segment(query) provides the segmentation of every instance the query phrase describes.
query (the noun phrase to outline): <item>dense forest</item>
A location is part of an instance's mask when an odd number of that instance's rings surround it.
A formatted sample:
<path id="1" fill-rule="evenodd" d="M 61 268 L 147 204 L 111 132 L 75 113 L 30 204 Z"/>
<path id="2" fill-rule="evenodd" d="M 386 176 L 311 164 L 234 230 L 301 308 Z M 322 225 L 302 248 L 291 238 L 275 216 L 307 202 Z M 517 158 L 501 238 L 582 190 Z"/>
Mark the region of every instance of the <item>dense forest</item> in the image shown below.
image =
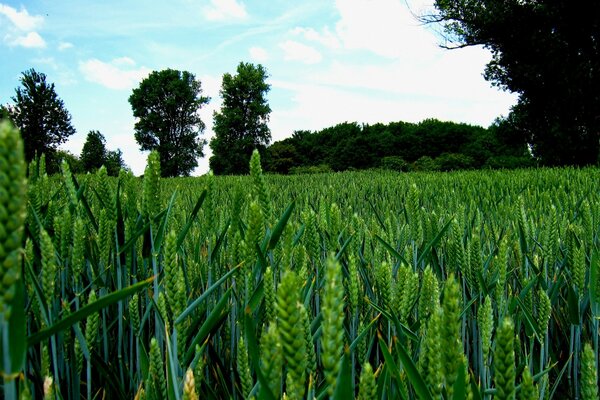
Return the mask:
<path id="1" fill-rule="evenodd" d="M 507 120 L 498 120 L 488 128 L 461 123 L 445 122 L 433 119 L 428 119 L 419 123 L 397 122 L 370 125 L 346 122 L 318 131 L 296 131 L 292 137 L 274 143 L 263 151 L 267 171 L 281 174 L 338 171 L 357 169 L 381 168 L 401 171 L 418 170 L 437 170 L 444 171 L 460 169 L 495 168 L 514 168 L 530 166 L 535 163 L 526 145 Z"/>

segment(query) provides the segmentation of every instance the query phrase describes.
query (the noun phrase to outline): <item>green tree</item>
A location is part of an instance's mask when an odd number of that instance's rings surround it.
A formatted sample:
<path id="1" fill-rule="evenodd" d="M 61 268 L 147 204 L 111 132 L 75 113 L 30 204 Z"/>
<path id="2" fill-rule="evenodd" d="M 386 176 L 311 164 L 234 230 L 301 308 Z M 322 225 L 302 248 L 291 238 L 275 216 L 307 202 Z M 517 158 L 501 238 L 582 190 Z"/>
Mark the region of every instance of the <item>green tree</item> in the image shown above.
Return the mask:
<path id="1" fill-rule="evenodd" d="M 107 152 L 105 145 L 106 141 L 104 136 L 98 130 L 91 130 L 88 134 L 82 149 L 80 157 L 85 172 L 90 172 L 98 169 L 105 163 Z"/>
<path id="2" fill-rule="evenodd" d="M 73 154 L 68 151 L 59 149 L 56 153 L 57 159 L 60 164 L 63 160 L 67 162 L 72 173 L 81 173 L 85 172 L 82 161 L 77 156 Z"/>
<path id="3" fill-rule="evenodd" d="M 600 2 L 588 2 L 583 10 L 567 0 L 435 0 L 436 14 L 424 19 L 442 23 L 445 28 L 445 47 L 451 48 L 477 45 L 481 45 L 492 51 L 492 60 L 486 65 L 485 78 L 501 88 L 519 94 L 518 103 L 511 111 L 513 120 L 530 145 L 534 155 L 547 165 L 573 164 L 582 165 L 597 163 L 600 149 L 600 119 L 598 115 L 600 100 L 597 89 L 600 85 Z"/>
<path id="4" fill-rule="evenodd" d="M 248 172 L 250 155 L 255 148 L 261 150 L 270 142 L 271 134 L 267 125 L 271 109 L 267 102 L 266 95 L 271 86 L 266 83 L 267 72 L 263 66 L 242 62 L 237 66 L 237 75 L 224 74 L 220 94 L 223 100 L 221 111 L 214 113 L 213 117 L 215 137 L 211 140 L 210 144 L 213 154 L 210 159 L 210 166 L 215 174 L 242 174 Z"/>
<path id="5" fill-rule="evenodd" d="M 57 95 L 54 84 L 46 82 L 46 75 L 31 69 L 22 73 L 20 80 L 22 87 L 16 88 L 16 95 L 12 97 L 13 105 L 8 105 L 6 109 L 11 119 L 20 130 L 24 143 L 26 161 L 31 161 L 38 154 L 45 153 L 48 160 L 50 173 L 56 170 L 55 153 L 59 145 L 67 141 L 68 137 L 74 134 L 75 130 L 71 124 L 71 116 L 64 106 L 64 102 Z"/>
<path id="6" fill-rule="evenodd" d="M 205 128 L 199 114 L 200 107 L 209 102 L 210 98 L 202 96 L 201 82 L 190 72 L 168 69 L 160 71 L 154 71 L 135 88 L 129 98 L 134 117 L 138 119 L 135 125 L 135 137 L 142 150 L 157 150 L 160 157 L 162 176 L 171 176 L 188 175 L 198 164 L 197 158 L 203 156 L 203 148 L 207 141 L 199 138 Z"/>
<path id="7" fill-rule="evenodd" d="M 124 161 L 122 157 L 122 151 L 119 149 L 112 151 L 107 151 L 104 164 L 107 170 L 107 174 L 110 176 L 118 176 L 121 169 L 128 169 L 128 168 Z"/>

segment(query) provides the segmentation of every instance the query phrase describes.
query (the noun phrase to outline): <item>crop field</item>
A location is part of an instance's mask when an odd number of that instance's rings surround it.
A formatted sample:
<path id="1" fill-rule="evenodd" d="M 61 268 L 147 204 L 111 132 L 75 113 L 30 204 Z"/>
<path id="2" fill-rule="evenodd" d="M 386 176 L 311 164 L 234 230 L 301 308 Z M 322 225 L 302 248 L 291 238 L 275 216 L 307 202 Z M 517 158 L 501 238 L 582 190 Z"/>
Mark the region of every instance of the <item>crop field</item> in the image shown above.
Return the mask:
<path id="1" fill-rule="evenodd" d="M 6 125 L 0 127 L 0 237 L 3 388 L 5 398 L 92 399 L 354 399 L 598 399 L 598 318 L 600 314 L 600 175 L 597 168 L 433 173 L 352 172 L 294 176 L 263 175 L 258 152 L 252 156 L 249 176 L 177 178 L 161 179 L 157 154 L 151 152 L 143 179 L 122 171 L 118 178 L 109 178 L 104 167 L 94 174 L 74 176 L 63 163 L 61 175 L 47 176 L 42 158 L 29 166 L 28 178 L 17 133 Z"/>

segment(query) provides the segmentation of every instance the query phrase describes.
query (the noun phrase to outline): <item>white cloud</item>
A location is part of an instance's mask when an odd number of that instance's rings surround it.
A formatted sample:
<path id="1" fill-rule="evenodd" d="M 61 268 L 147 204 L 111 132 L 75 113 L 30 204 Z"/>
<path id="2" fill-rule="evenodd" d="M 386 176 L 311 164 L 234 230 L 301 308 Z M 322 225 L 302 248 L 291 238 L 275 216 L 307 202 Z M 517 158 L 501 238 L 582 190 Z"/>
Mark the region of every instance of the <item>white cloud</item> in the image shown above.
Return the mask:
<path id="1" fill-rule="evenodd" d="M 204 8 L 204 16 L 209 20 L 214 21 L 218 21 L 232 19 L 243 19 L 248 16 L 244 4 L 240 3 L 236 0 L 210 0 L 211 5 Z"/>
<path id="2" fill-rule="evenodd" d="M 68 49 L 73 48 L 74 46 L 72 43 L 68 42 L 60 42 L 58 46 L 58 50 L 60 51 L 64 51 Z"/>
<path id="3" fill-rule="evenodd" d="M 316 42 L 330 49 L 339 49 L 341 45 L 339 38 L 332 32 L 326 27 L 320 32 L 312 28 L 298 27 L 292 30 L 291 34 L 301 35 L 307 40 Z"/>
<path id="4" fill-rule="evenodd" d="M 86 80 L 97 83 L 111 89 L 119 90 L 132 88 L 152 71 L 146 67 L 134 68 L 125 68 L 134 66 L 135 63 L 130 58 L 119 58 L 109 62 L 104 62 L 97 59 L 92 59 L 79 63 L 79 69 L 84 76 Z"/>
<path id="5" fill-rule="evenodd" d="M 46 47 L 46 43 L 37 31 L 35 30 L 43 25 L 44 19 L 41 15 L 30 15 L 24 7 L 19 11 L 14 8 L 4 4 L 0 3 L 0 16 L 4 16 L 11 23 L 6 25 L 0 23 L 0 27 L 4 32 L 4 42 L 11 46 L 19 46 L 27 48 L 41 48 Z M 0 17 L 0 22 L 3 20 Z"/>
<path id="6" fill-rule="evenodd" d="M 354 50 L 366 50 L 387 58 L 400 58 L 407 55 L 412 55 L 414 51 L 422 52 L 427 47 L 436 46 L 436 40 L 432 33 L 423 28 L 408 8 L 404 0 L 336 0 L 336 7 L 340 15 L 340 19 L 336 24 L 335 30 L 345 49 Z"/>
<path id="7" fill-rule="evenodd" d="M 266 62 L 269 58 L 268 52 L 263 48 L 261 47 L 251 47 L 249 50 L 249 54 L 251 59 L 258 62 Z"/>
<path id="8" fill-rule="evenodd" d="M 132 59 L 128 57 L 121 57 L 112 60 L 112 64 L 116 66 L 135 66 L 135 61 Z"/>
<path id="9" fill-rule="evenodd" d="M 36 32 L 30 32 L 23 36 L 10 37 L 12 36 L 5 37 L 10 46 L 21 46 L 27 48 L 42 48 L 46 47 L 46 43 L 42 37 Z"/>
<path id="10" fill-rule="evenodd" d="M 312 47 L 306 45 L 292 40 L 288 40 L 280 44 L 280 48 L 284 51 L 284 59 L 291 61 L 299 61 L 306 64 L 314 64 L 319 63 L 322 59 L 321 53 Z"/>
<path id="11" fill-rule="evenodd" d="M 3 15 L 9 19 L 15 27 L 17 29 L 25 32 L 32 31 L 38 28 L 43 24 L 44 18 L 40 15 L 36 15 L 34 16 L 30 15 L 26 9 L 22 7 L 20 11 L 18 11 L 14 8 L 4 4 L 0 4 L 0 15 Z"/>

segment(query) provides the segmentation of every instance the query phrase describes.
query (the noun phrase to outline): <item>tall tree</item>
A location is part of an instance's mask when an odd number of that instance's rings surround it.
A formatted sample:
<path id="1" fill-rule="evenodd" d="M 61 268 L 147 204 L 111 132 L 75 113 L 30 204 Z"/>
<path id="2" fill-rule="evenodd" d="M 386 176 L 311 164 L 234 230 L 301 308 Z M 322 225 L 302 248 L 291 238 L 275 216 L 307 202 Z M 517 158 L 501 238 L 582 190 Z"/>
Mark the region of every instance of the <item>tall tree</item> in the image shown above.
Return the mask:
<path id="1" fill-rule="evenodd" d="M 553 165 L 570 164 L 584 165 L 597 163 L 600 149 L 600 91 L 600 2 L 586 2 L 585 8 L 578 7 L 570 0 L 435 0 L 436 14 L 425 18 L 431 21 L 440 22 L 445 26 L 447 48 L 481 45 L 491 50 L 493 58 L 486 68 L 484 76 L 495 85 L 519 94 L 518 103 L 512 110 L 511 120 L 517 122 L 519 130 L 524 134 L 534 153 L 545 164 Z"/>
<path id="2" fill-rule="evenodd" d="M 210 159 L 210 166 L 215 174 L 242 174 L 248 172 L 250 155 L 255 148 L 262 149 L 270 142 L 271 134 L 267 125 L 271 109 L 265 96 L 270 89 L 270 85 L 266 83 L 267 72 L 263 66 L 242 62 L 237 66 L 237 75 L 224 74 L 220 94 L 223 100 L 221 111 L 214 113 L 213 117 L 215 137 L 211 140 L 210 144 L 213 154 Z"/>
<path id="3" fill-rule="evenodd" d="M 157 150 L 160 157 L 162 176 L 171 176 L 188 175 L 198 164 L 197 158 L 203 156 L 203 147 L 207 142 L 198 136 L 204 131 L 205 125 L 200 118 L 199 111 L 201 107 L 209 102 L 210 98 L 202 96 L 201 82 L 195 79 L 195 75 L 189 72 L 168 69 L 160 71 L 154 71 L 135 88 L 129 99 L 134 115 L 138 119 L 135 125 L 135 137 L 142 150 Z"/>
<path id="4" fill-rule="evenodd" d="M 80 155 L 80 159 L 83 165 L 84 171 L 89 172 L 100 168 L 105 163 L 107 152 L 105 145 L 106 141 L 104 136 L 98 131 L 92 129 L 88 134 Z"/>
<path id="5" fill-rule="evenodd" d="M 63 102 L 56 93 L 54 84 L 46 82 L 46 75 L 31 69 L 22 73 L 20 80 L 22 87 L 16 88 L 16 94 L 11 100 L 15 103 L 6 108 L 11 119 L 21 131 L 24 142 L 26 160 L 31 161 L 38 154 L 46 153 L 49 163 L 54 158 L 54 154 L 58 146 L 66 141 L 68 137 L 74 134 L 75 130 L 71 124 L 71 116 L 65 107 Z"/>
<path id="6" fill-rule="evenodd" d="M 122 157 L 122 151 L 119 149 L 112 151 L 107 151 L 104 164 L 107 170 L 107 174 L 110 176 L 118 176 L 121 169 L 128 169 L 128 168 L 124 161 Z"/>

